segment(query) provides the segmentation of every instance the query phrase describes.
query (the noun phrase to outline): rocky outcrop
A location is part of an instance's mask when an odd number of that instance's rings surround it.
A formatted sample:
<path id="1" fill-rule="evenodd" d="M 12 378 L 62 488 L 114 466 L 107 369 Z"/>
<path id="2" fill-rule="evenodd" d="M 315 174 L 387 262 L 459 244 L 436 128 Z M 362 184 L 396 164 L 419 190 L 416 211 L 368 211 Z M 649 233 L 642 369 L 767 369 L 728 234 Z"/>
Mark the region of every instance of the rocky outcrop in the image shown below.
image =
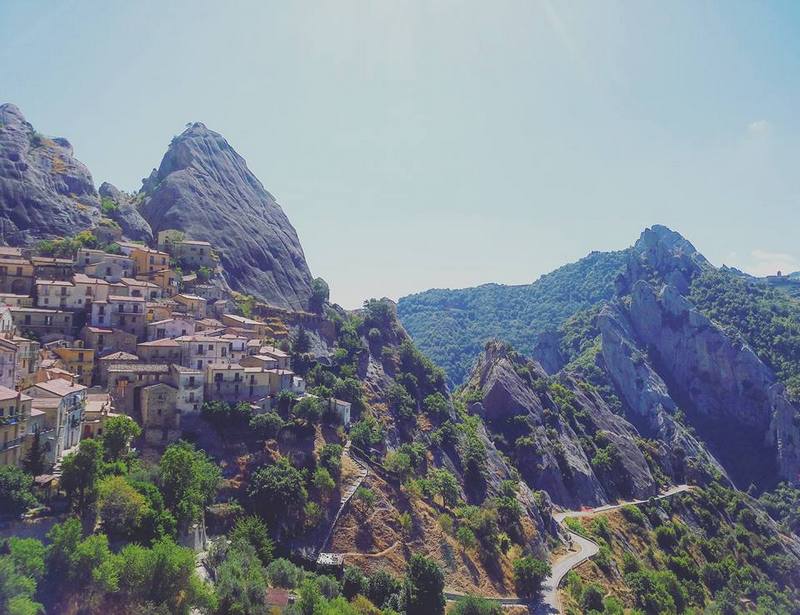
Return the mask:
<path id="1" fill-rule="evenodd" d="M 670 475 L 685 479 L 687 473 L 693 473 L 698 479 L 716 472 L 724 476 L 725 470 L 697 439 L 675 418 L 679 407 L 671 397 L 667 385 L 649 362 L 645 350 L 640 347 L 625 310 L 619 303 L 605 306 L 597 318 L 597 325 L 601 335 L 602 349 L 598 361 L 613 383 L 624 404 L 627 418 L 635 425 L 644 436 L 662 443 L 668 452 L 662 459 Z"/>
<path id="2" fill-rule="evenodd" d="M 644 230 L 635 244 L 627 253 L 627 260 L 625 270 L 616 280 L 617 295 L 628 294 L 638 280 L 663 282 L 673 286 L 683 293 L 687 291 L 694 277 L 712 266 L 692 244 L 680 234 L 663 225 L 655 225 Z"/>
<path id="3" fill-rule="evenodd" d="M 779 477 L 795 481 L 800 471 L 800 429 L 796 418 L 798 411 L 786 397 L 774 374 L 734 332 L 725 330 L 701 314 L 672 286 L 667 285 L 658 290 L 641 279 L 632 288 L 629 308 L 620 304 L 605 309 L 597 321 L 603 336 L 603 357 L 610 375 L 624 397 L 629 409 L 662 439 L 680 446 L 690 455 L 699 455 L 698 442 L 675 425 L 674 416 L 679 408 L 737 485 L 746 488 L 750 483 L 770 487 Z"/>
<path id="4" fill-rule="evenodd" d="M 119 224 L 123 234 L 126 238 L 136 241 L 152 242 L 153 236 L 150 226 L 146 220 L 142 217 L 132 199 L 127 195 L 108 182 L 104 182 L 99 189 L 99 194 L 103 202 L 108 201 L 113 203 L 114 207 L 106 208 L 105 215 Z"/>
<path id="5" fill-rule="evenodd" d="M 658 292 L 648 284 L 640 282 L 634 286 L 630 309 L 631 321 L 638 335 L 667 379 L 674 394 L 701 435 L 714 446 L 720 459 L 740 485 L 746 487 L 751 482 L 761 485 L 770 484 L 778 477 L 796 481 L 800 473 L 800 424 L 795 418 L 799 412 L 784 395 L 784 389 L 770 368 L 766 366 L 735 332 L 724 330 L 700 313 L 673 286 L 665 286 Z"/>
<path id="6" fill-rule="evenodd" d="M 248 168 L 244 159 L 238 155 L 222 136 L 199 123 L 194 123 L 172 141 L 160 165 L 143 183 L 141 213 L 150 225 L 154 234 L 166 229 L 180 229 L 193 239 L 210 241 L 218 251 L 228 282 L 234 290 L 253 295 L 270 304 L 289 309 L 307 309 L 311 291 L 311 275 L 295 230 L 279 205 Z"/>
<path id="7" fill-rule="evenodd" d="M 30 245 L 39 240 L 71 235 L 94 226 L 99 219 L 99 199 L 90 173 L 84 165 L 74 158 L 72 145 L 65 138 L 50 138 L 36 132 L 17 107 L 11 104 L 2 104 L 0 108 L 0 242 L 12 245 Z"/>
<path id="8" fill-rule="evenodd" d="M 555 503 L 564 506 L 599 505 L 621 497 L 647 498 L 657 492 L 657 485 L 646 460 L 636 442 L 639 435 L 635 427 L 611 411 L 603 399 L 586 388 L 574 375 L 562 374 L 559 378 L 558 400 L 551 394 L 545 371 L 536 362 L 527 362 L 501 344 L 489 342 L 467 385 L 481 400 L 472 404 L 471 411 L 481 415 L 490 431 L 495 434 L 499 446 L 504 447 L 531 488 L 546 491 Z M 598 466 L 597 457 L 600 448 L 612 451 L 613 471 Z"/>

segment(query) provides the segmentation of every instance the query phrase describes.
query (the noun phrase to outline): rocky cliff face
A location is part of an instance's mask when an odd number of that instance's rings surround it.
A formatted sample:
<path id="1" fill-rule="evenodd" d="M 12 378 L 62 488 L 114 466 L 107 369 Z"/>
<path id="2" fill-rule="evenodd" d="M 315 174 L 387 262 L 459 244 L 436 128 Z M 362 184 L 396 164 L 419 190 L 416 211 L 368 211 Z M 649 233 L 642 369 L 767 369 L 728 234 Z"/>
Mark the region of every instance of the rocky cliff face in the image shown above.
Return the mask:
<path id="1" fill-rule="evenodd" d="M 153 234 L 149 224 L 140 214 L 132 199 L 127 195 L 108 182 L 104 182 L 99 189 L 100 197 L 113 203 L 117 207 L 108 211 L 106 215 L 120 225 L 123 235 L 129 239 L 136 241 L 152 242 Z"/>
<path id="2" fill-rule="evenodd" d="M 661 374 L 662 382 L 637 378 L 634 382 L 618 368 L 610 371 L 622 390 L 632 390 L 640 380 L 647 384 L 642 390 L 657 391 L 664 403 L 650 403 L 647 410 L 639 403 L 637 409 L 652 412 L 653 407 L 671 412 L 679 406 L 703 440 L 709 443 L 716 456 L 738 485 L 745 488 L 751 483 L 767 487 L 778 478 L 794 480 L 800 472 L 800 429 L 795 418 L 799 413 L 785 396 L 783 387 L 772 372 L 741 339 L 735 332 L 726 331 L 701 314 L 672 286 L 666 285 L 657 290 L 642 280 L 633 286 L 627 317 L 639 346 L 641 369 L 652 370 L 651 365 Z M 613 346 L 610 335 L 604 335 L 604 354 L 611 354 Z M 608 332 L 607 323 L 601 323 L 601 329 Z"/>
<path id="3" fill-rule="evenodd" d="M 617 295 L 628 294 L 636 282 L 640 280 L 664 282 L 677 288 L 679 292 L 685 293 L 694 277 L 712 266 L 694 246 L 680 234 L 662 225 L 655 225 L 644 230 L 635 244 L 627 253 L 625 271 L 616 279 Z"/>
<path id="4" fill-rule="evenodd" d="M 143 183 L 141 212 L 155 234 L 164 229 L 178 229 L 195 239 L 209 241 L 218 249 L 228 282 L 234 290 L 253 295 L 273 305 L 293 309 L 307 309 L 311 291 L 311 275 L 295 230 L 281 208 L 248 168 L 245 162 L 221 135 L 208 129 L 201 123 L 195 123 L 173 140 L 159 166 Z"/>
<path id="5" fill-rule="evenodd" d="M 497 445 L 514 463 L 531 489 L 545 490 L 558 505 L 575 508 L 584 505 L 598 505 L 623 497 L 646 498 L 658 492 L 658 483 L 651 468 L 641 448 L 637 429 L 622 417 L 613 413 L 603 399 L 576 376 L 565 373 L 551 381 L 538 363 L 526 360 L 501 343 L 489 342 L 466 387 L 473 402 L 469 410 L 482 416 Z"/>
<path id="6" fill-rule="evenodd" d="M 0 242 L 12 245 L 29 245 L 39 240 L 71 235 L 94 226 L 99 218 L 99 200 L 89 170 L 73 156 L 73 148 L 66 139 L 46 137 L 36 132 L 15 105 L 3 104 L 0 108 Z"/>

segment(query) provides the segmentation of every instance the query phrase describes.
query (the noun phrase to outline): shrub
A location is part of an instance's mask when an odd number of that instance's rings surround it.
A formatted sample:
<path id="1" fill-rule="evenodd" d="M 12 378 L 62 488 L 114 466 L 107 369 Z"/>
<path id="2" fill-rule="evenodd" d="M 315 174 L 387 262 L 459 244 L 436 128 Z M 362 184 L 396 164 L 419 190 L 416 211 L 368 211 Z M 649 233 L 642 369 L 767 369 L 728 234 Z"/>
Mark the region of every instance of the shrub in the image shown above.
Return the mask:
<path id="1" fill-rule="evenodd" d="M 551 570 L 549 563 L 535 558 L 531 556 L 526 556 L 514 561 L 513 566 L 513 571 L 514 579 L 517 590 L 521 595 L 528 596 L 532 596 L 536 594 L 540 591 L 542 582 L 550 574 Z"/>
<path id="2" fill-rule="evenodd" d="M 289 589 L 292 589 L 299 586 L 304 577 L 304 573 L 302 569 L 296 566 L 282 557 L 271 562 L 267 568 L 267 574 L 272 585 Z"/>
<path id="3" fill-rule="evenodd" d="M 34 482 L 32 477 L 20 469 L 12 466 L 0 466 L 0 515 L 11 515 L 16 516 L 37 505 L 37 501 L 33 493 Z"/>
<path id="4" fill-rule="evenodd" d="M 267 439 L 276 437 L 284 425 L 283 419 L 276 412 L 268 412 L 263 414 L 257 414 L 252 417 L 249 422 L 249 426 L 259 437 Z"/>

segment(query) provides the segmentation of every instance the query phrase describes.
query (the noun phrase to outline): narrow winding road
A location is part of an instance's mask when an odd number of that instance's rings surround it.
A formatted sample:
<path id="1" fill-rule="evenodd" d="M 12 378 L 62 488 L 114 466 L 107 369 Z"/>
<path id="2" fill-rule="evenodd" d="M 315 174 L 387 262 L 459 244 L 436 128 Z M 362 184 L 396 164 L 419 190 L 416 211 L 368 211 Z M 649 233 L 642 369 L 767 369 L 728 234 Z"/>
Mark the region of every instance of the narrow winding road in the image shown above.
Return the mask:
<path id="1" fill-rule="evenodd" d="M 553 519 L 562 527 L 569 537 L 571 549 L 566 555 L 553 564 L 550 576 L 543 582 L 540 596 L 536 603 L 515 597 L 486 598 L 504 607 L 521 606 L 529 606 L 530 612 L 536 615 L 553 615 L 561 612 L 558 594 L 559 585 L 568 572 L 599 552 L 599 546 L 592 541 L 569 530 L 564 524 L 565 518 L 578 517 L 586 517 L 615 510 L 628 505 L 641 505 L 650 500 L 631 500 L 615 504 L 579 511 L 564 511 L 553 514 Z M 665 492 L 652 498 L 657 500 L 667 498 L 677 494 L 691 490 L 689 485 L 681 485 L 672 488 Z M 462 593 L 445 591 L 445 597 L 450 601 L 455 601 L 463 597 Z"/>

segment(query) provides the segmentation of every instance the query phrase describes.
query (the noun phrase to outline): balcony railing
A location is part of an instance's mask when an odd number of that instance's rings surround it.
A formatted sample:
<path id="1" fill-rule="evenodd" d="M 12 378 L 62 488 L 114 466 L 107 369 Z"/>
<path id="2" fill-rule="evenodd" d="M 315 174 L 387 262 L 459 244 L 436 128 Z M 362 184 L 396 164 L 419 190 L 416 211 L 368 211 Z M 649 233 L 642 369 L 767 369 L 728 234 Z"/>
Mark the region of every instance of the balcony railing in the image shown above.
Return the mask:
<path id="1" fill-rule="evenodd" d="M 0 451 L 4 451 L 21 445 L 24 441 L 24 435 L 10 440 L 6 442 L 0 443 Z"/>
<path id="2" fill-rule="evenodd" d="M 26 415 L 20 414 L 16 415 L 3 417 L 0 417 L 0 426 L 15 425 L 26 420 Z"/>

